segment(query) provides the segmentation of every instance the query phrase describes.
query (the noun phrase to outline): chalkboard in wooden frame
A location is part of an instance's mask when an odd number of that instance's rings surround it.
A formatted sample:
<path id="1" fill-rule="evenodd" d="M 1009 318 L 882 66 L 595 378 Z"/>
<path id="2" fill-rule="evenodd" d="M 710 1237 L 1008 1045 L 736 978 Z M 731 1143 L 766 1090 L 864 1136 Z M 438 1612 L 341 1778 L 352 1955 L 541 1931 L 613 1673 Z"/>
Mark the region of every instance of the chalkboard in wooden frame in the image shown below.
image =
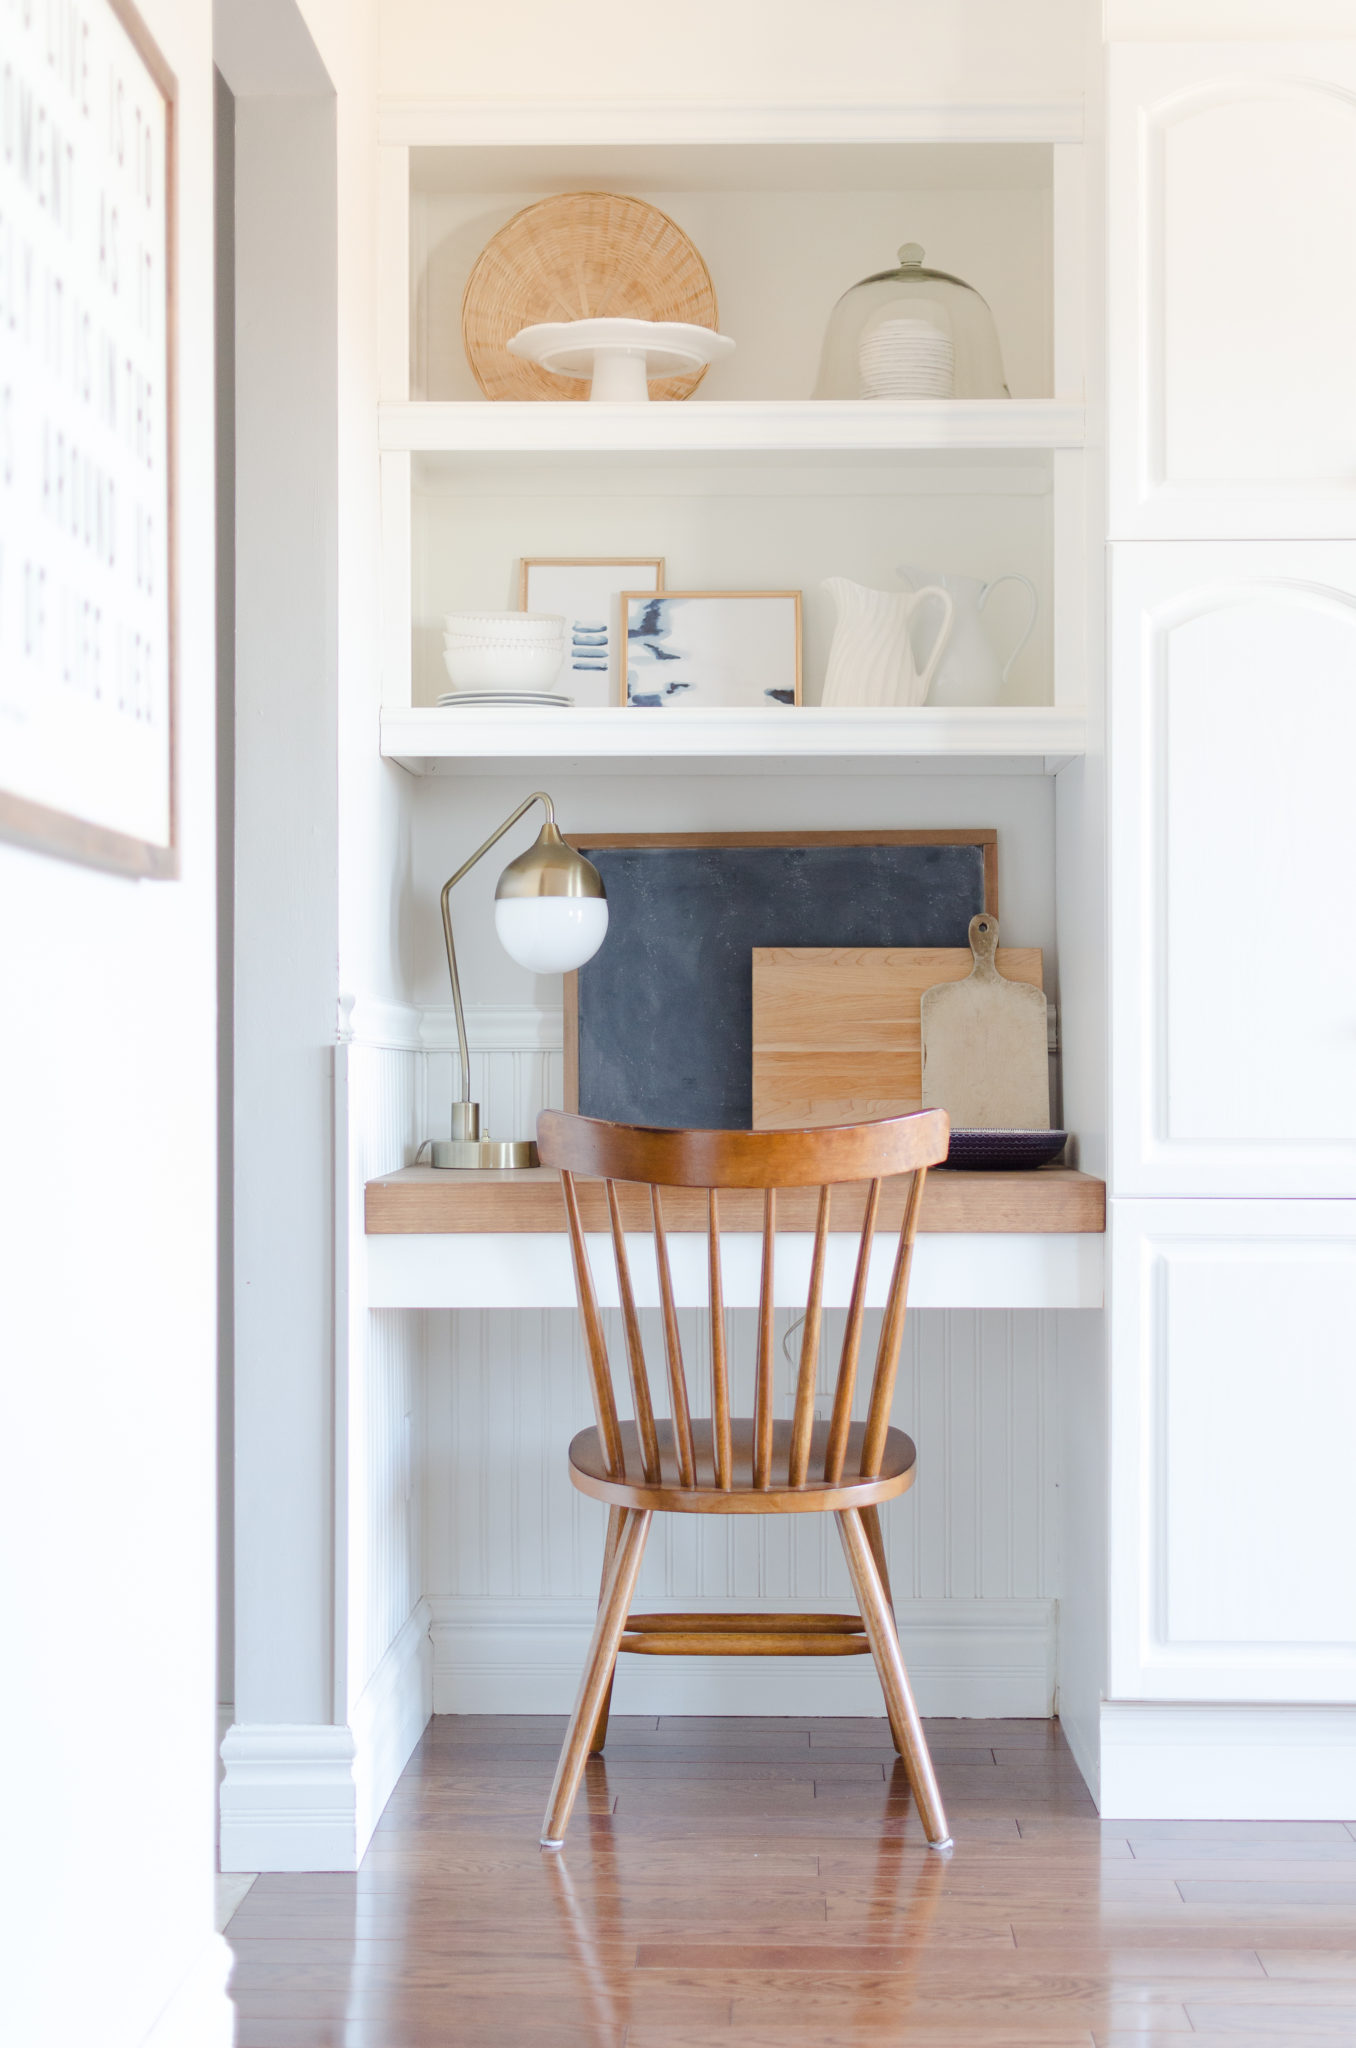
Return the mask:
<path id="1" fill-rule="evenodd" d="M 586 1114 L 659 1127 L 750 1128 L 752 1117 L 752 949 L 763 945 L 953 946 L 966 944 L 970 917 L 982 909 L 997 915 L 997 832 L 992 827 L 913 831 L 630 834 L 569 833 L 570 840 L 601 869 L 612 910 L 608 938 L 594 959 L 564 982 L 565 1106 Z"/>

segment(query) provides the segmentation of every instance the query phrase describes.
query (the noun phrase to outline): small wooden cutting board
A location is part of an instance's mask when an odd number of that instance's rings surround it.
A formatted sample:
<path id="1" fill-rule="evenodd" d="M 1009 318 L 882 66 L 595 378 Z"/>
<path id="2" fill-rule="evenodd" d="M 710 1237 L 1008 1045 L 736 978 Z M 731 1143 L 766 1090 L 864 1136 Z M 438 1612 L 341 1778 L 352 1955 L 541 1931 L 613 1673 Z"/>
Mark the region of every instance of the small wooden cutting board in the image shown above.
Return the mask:
<path id="1" fill-rule="evenodd" d="M 986 912 L 973 917 L 968 929 L 974 964 L 968 977 L 930 988 L 921 998 L 922 1106 L 946 1108 L 955 1129 L 1044 1130 L 1050 1129 L 1046 999 L 1040 989 L 1022 985 L 998 971 L 998 918 Z"/>
<path id="2" fill-rule="evenodd" d="M 753 949 L 753 1127 L 757 1129 L 817 1127 L 908 1113 L 921 1107 L 921 999 L 926 991 L 941 982 L 963 980 L 974 967 L 969 948 L 772 948 Z M 999 957 L 1005 977 L 1039 990 L 1043 979 L 1040 948 L 1004 949 Z"/>

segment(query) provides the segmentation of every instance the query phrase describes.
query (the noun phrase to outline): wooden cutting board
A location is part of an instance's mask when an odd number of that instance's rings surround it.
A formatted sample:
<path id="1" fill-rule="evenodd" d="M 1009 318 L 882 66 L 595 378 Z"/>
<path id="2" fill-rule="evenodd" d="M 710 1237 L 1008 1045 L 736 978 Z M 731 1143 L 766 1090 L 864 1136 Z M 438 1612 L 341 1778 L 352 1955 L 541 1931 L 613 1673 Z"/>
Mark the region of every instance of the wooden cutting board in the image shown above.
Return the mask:
<path id="1" fill-rule="evenodd" d="M 1046 1130 L 1050 1128 L 1046 1001 L 1039 987 L 1024 985 L 1004 970 L 998 948 L 998 919 L 986 911 L 972 918 L 969 929 L 974 969 L 963 979 L 930 988 L 921 1000 L 922 1106 L 946 1108 L 955 1129 Z"/>
<path id="2" fill-rule="evenodd" d="M 815 1127 L 907 1113 L 921 1107 L 921 998 L 938 983 L 963 980 L 974 966 L 970 948 L 753 948 L 753 1128 Z M 1005 948 L 998 955 L 1005 977 L 1041 989 L 1042 956 L 1039 948 Z"/>

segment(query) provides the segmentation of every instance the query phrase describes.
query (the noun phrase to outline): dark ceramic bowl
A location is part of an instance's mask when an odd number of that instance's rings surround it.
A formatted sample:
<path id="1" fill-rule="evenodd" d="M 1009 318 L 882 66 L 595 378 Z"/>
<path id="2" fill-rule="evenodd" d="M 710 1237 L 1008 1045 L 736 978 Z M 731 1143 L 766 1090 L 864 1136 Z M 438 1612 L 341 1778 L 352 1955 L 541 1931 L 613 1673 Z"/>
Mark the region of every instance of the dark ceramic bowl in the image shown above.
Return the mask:
<path id="1" fill-rule="evenodd" d="M 1012 1170 L 1036 1168 L 1056 1161 L 1064 1150 L 1068 1134 L 1063 1130 L 989 1130 L 952 1128 L 946 1167 L 968 1170 Z"/>

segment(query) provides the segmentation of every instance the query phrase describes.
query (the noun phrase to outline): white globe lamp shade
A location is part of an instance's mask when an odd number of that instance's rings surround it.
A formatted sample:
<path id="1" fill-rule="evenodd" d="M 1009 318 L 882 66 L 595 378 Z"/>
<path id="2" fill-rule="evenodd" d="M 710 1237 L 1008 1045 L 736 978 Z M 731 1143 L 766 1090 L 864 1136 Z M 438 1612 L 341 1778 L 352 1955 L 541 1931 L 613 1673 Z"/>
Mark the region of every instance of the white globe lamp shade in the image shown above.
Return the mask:
<path id="1" fill-rule="evenodd" d="M 498 938 L 511 959 L 537 975 L 571 972 L 589 961 L 602 945 L 608 926 L 608 904 L 604 897 L 541 895 L 526 897 L 500 897 L 495 904 L 495 919 Z"/>

